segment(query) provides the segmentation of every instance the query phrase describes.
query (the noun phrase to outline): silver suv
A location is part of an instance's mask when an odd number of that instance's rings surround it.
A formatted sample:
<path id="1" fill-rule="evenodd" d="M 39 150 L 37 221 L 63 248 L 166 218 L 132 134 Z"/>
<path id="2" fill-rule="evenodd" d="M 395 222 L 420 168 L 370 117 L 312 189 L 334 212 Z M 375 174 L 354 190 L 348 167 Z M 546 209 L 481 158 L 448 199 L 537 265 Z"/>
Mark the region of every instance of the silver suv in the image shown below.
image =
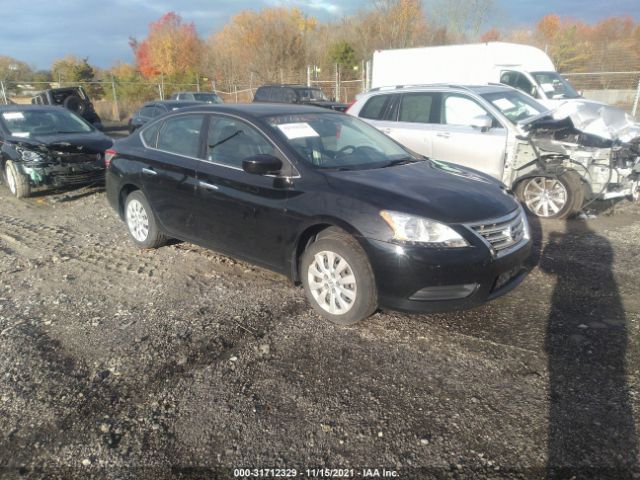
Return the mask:
<path id="1" fill-rule="evenodd" d="M 531 213 L 541 217 L 564 218 L 580 210 L 586 200 L 593 197 L 604 198 L 627 195 L 636 192 L 639 168 L 638 152 L 611 141 L 585 134 L 576 129 L 569 119 L 555 120 L 546 114 L 548 109 L 530 97 L 511 87 L 494 85 L 474 86 L 444 85 L 381 88 L 361 95 L 347 112 L 370 123 L 405 146 L 425 156 L 469 167 L 491 175 L 512 188 Z"/>

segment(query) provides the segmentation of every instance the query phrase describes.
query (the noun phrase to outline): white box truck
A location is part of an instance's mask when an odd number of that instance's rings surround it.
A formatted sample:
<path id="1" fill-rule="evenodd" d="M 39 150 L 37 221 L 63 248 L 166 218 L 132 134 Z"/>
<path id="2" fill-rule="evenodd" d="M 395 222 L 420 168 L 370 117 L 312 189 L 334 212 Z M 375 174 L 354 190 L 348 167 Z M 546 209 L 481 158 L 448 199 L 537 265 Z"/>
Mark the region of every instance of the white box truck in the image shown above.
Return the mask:
<path id="1" fill-rule="evenodd" d="M 374 51 L 371 84 L 371 88 L 389 87 L 401 85 L 417 85 L 441 83 L 450 83 L 472 85 L 491 83 L 502 83 L 518 89 L 532 96 L 549 108 L 553 108 L 568 100 L 582 99 L 581 95 L 563 78 L 558 74 L 551 60 L 545 52 L 533 46 L 501 42 L 490 42 L 486 43 Z"/>

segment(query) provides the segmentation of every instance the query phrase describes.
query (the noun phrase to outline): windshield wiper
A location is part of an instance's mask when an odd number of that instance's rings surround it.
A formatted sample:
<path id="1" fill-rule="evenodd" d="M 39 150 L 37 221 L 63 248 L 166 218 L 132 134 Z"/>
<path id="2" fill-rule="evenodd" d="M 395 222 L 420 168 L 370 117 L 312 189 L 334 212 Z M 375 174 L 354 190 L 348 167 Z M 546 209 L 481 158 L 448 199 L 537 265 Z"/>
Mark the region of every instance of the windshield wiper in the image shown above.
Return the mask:
<path id="1" fill-rule="evenodd" d="M 213 149 L 222 144 L 230 140 L 243 132 L 242 130 L 237 130 L 236 132 L 229 136 L 215 143 L 216 144 L 209 145 L 209 149 L 213 150 Z"/>
<path id="2" fill-rule="evenodd" d="M 403 165 L 412 163 L 416 163 L 420 161 L 422 161 L 412 157 L 402 157 L 404 158 L 395 159 L 388 162 L 388 163 L 381 167 L 381 168 L 385 168 L 399 165 Z"/>

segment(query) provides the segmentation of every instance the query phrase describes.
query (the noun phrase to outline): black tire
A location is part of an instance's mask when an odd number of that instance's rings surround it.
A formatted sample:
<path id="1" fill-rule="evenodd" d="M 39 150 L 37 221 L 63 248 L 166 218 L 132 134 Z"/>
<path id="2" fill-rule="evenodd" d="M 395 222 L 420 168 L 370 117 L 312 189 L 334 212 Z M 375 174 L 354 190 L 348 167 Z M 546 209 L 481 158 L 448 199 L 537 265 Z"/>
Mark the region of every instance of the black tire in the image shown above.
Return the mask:
<path id="1" fill-rule="evenodd" d="M 584 202 L 585 192 L 580 175 L 574 171 L 567 171 L 556 177 L 533 177 L 527 178 L 518 183 L 515 190 L 517 196 L 520 201 L 525 207 L 529 213 L 540 218 L 557 219 L 564 219 L 580 211 Z M 553 182 L 558 181 L 564 191 L 563 200 L 554 199 L 554 205 L 560 208 L 556 211 L 546 210 L 535 201 L 535 197 L 536 185 L 542 182 Z"/>
<path id="2" fill-rule="evenodd" d="M 17 198 L 28 198 L 31 194 L 31 187 L 29 178 L 20 172 L 12 161 L 9 160 L 5 162 L 4 175 L 5 181 L 11 193 Z"/>
<path id="3" fill-rule="evenodd" d="M 166 244 L 168 239 L 159 229 L 157 220 L 145 196 L 142 191 L 136 190 L 129 194 L 125 200 L 124 211 L 125 221 L 130 236 L 136 245 L 143 249 L 152 249 L 160 247 Z M 147 229 L 146 230 L 146 235 L 142 235 L 143 230 L 136 230 L 135 225 L 137 221 L 133 218 L 134 214 L 130 210 L 130 206 L 136 210 L 140 207 L 143 209 L 143 213 L 146 218 Z"/>
<path id="4" fill-rule="evenodd" d="M 300 274 L 307 298 L 315 310 L 324 318 L 337 325 L 352 325 L 370 316 L 377 308 L 377 292 L 374 275 L 365 252 L 354 238 L 339 229 L 328 229 L 321 233 L 314 242 L 307 247 L 302 256 L 299 267 Z M 321 305 L 312 292 L 309 276 L 311 266 L 317 262 L 316 255 L 322 255 L 327 252 L 336 254 L 346 262 L 348 270 L 338 273 L 338 277 L 344 274 L 340 279 L 353 276 L 356 281 L 348 285 L 352 295 L 355 290 L 355 297 L 352 301 L 340 293 L 338 298 L 329 292 L 325 293 L 324 298 L 331 298 L 325 305 L 333 303 L 334 307 L 338 306 L 338 302 L 343 305 L 349 305 L 344 313 L 332 313 Z M 338 288 L 338 282 L 334 282 L 334 288 Z M 316 290 L 316 294 L 322 297 L 321 293 Z M 330 282 L 331 280 L 321 280 L 321 282 Z M 336 259 L 334 266 L 339 265 Z"/>
<path id="5" fill-rule="evenodd" d="M 65 99 L 63 103 L 64 107 L 72 111 L 77 114 L 82 116 L 87 110 L 87 106 L 83 100 L 79 96 L 75 95 L 70 95 Z"/>

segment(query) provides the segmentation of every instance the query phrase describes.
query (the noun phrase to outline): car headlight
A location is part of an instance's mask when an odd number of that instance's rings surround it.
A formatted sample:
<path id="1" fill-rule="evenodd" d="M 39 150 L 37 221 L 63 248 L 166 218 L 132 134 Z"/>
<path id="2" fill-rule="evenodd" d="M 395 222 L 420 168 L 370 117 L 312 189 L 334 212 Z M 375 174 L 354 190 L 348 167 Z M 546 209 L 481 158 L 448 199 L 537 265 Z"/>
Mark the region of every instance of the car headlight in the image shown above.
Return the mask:
<path id="1" fill-rule="evenodd" d="M 453 248 L 465 247 L 469 246 L 468 242 L 459 234 L 450 227 L 444 224 L 428 219 L 398 212 L 388 211 L 381 211 L 380 215 L 392 229 L 393 233 L 393 240 L 404 242 L 419 243 L 427 246 Z"/>
<path id="2" fill-rule="evenodd" d="M 35 163 L 42 162 L 46 161 L 46 156 L 41 153 L 34 151 L 21 148 L 17 150 L 20 156 L 22 161 L 27 162 Z"/>

